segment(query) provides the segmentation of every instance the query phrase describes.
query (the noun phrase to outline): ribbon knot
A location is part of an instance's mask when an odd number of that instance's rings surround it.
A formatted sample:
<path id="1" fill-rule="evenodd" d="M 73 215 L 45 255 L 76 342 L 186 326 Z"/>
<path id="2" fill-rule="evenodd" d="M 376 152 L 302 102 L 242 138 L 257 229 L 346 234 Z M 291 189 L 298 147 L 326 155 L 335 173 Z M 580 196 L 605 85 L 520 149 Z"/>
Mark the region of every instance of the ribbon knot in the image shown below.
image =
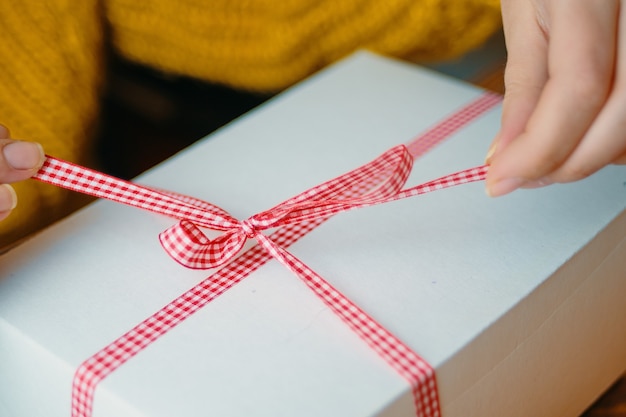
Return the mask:
<path id="1" fill-rule="evenodd" d="M 340 212 L 371 205 L 379 204 L 394 198 L 404 185 L 411 171 L 413 159 L 404 145 L 400 145 L 391 149 L 369 163 L 336 178 L 309 189 L 266 211 L 254 215 L 243 221 L 234 220 L 226 211 L 209 203 L 186 196 L 178 199 L 185 202 L 187 210 L 192 209 L 204 211 L 206 216 L 184 217 L 176 224 L 160 234 L 161 244 L 169 255 L 183 266 L 194 269 L 207 269 L 219 267 L 234 257 L 243 247 L 247 239 L 255 237 L 264 248 L 271 251 L 270 244 L 267 239 L 260 239 L 262 230 L 324 218 Z M 200 228 L 202 227 L 224 231 L 223 235 L 210 240 Z"/>
<path id="2" fill-rule="evenodd" d="M 49 157 L 36 177 L 40 180 L 98 197 L 109 199 L 178 219 L 179 222 L 161 233 L 159 239 L 166 252 L 183 266 L 194 269 L 207 269 L 219 267 L 227 263 L 242 250 L 247 239 L 254 238 L 273 256 L 278 256 L 272 241 L 261 232 L 268 229 L 312 221 L 320 221 L 340 212 L 389 202 L 457 185 L 484 179 L 488 166 L 481 166 L 457 172 L 411 188 L 402 190 L 412 169 L 413 158 L 404 145 L 399 145 L 387 151 L 374 160 L 354 170 L 302 192 L 270 209 L 252 216 L 243 221 L 238 221 L 225 210 L 211 203 L 192 197 L 166 191 L 148 188 Z M 211 240 L 201 228 L 224 232 L 219 236 Z M 75 181 L 76 176 L 84 180 Z"/>
<path id="3" fill-rule="evenodd" d="M 245 234 L 247 238 L 252 239 L 256 236 L 257 232 L 257 230 L 253 223 L 253 219 L 252 218 L 244 220 L 240 224 L 241 229 L 244 234 Z"/>
<path id="4" fill-rule="evenodd" d="M 413 159 L 405 146 L 399 145 L 389 150 L 371 162 L 336 178 L 309 189 L 266 211 L 254 215 L 243 221 L 237 221 L 224 210 L 210 203 L 185 196 L 177 196 L 176 203 L 181 207 L 174 216 L 181 218 L 180 222 L 161 233 L 159 237 L 163 247 L 169 255 L 183 266 L 194 269 L 209 269 L 224 265 L 240 252 L 248 238 L 255 238 L 259 244 L 271 253 L 275 253 L 275 248 L 269 238 L 262 234 L 262 230 L 308 221 L 324 219 L 337 213 L 363 207 L 375 205 L 413 196 L 459 184 L 484 179 L 486 167 L 473 168 L 440 178 L 406 190 L 402 190 L 411 171 Z M 207 237 L 201 227 L 225 232 L 212 240 Z"/>

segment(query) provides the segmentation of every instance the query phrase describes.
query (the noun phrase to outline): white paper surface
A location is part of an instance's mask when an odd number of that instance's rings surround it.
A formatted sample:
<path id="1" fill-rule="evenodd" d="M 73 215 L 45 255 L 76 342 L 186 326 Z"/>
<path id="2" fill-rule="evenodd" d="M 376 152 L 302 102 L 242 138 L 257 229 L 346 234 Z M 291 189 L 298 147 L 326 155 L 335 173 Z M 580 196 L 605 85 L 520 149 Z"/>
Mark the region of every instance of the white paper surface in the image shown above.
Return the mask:
<path id="1" fill-rule="evenodd" d="M 580 183 L 519 192 L 499 199 L 486 198 L 482 184 L 471 184 L 381 206 L 338 215 L 293 245 L 290 250 L 423 356 L 436 369 L 445 416 L 466 416 L 509 408 L 521 398 L 528 401 L 506 415 L 540 415 L 540 410 L 573 415 L 624 369 L 626 339 L 613 331 L 626 323 L 626 311 L 600 311 L 596 306 L 615 307 L 610 301 L 622 283 L 626 218 L 616 218 L 626 207 L 626 170 L 612 166 Z M 98 386 L 94 416 L 321 416 L 412 415 L 412 401 L 405 382 L 352 333 L 286 269 L 271 261 L 130 360 Z M 72 373 L 80 363 L 210 274 L 205 271 L 187 271 L 166 256 L 156 235 L 174 221 L 110 202 L 98 202 L 0 258 L 0 349 L 5 359 L 0 366 L 0 415 L 68 416 Z M 312 78 L 142 176 L 138 182 L 206 199 L 228 210 L 235 217 L 246 218 L 314 185 L 359 166 L 396 144 L 404 143 L 481 94 L 480 90 L 420 69 L 366 54 L 359 54 Z M 416 162 L 410 185 L 481 163 L 500 122 L 498 108 L 481 117 Z M 567 411 L 555 392 L 542 398 L 532 391 L 538 369 L 546 371 L 564 355 L 572 357 L 566 395 L 581 389 Z M 585 332 L 596 328 L 595 340 L 614 336 L 611 348 L 602 349 L 581 335 L 580 349 L 537 336 L 550 327 L 562 332 L 587 304 Z M 609 365 L 585 386 L 574 382 L 597 363 L 576 363 L 576 354 L 593 358 L 605 351 Z M 512 392 L 517 380 L 528 394 Z M 612 323 L 597 323 L 606 314 L 614 318 Z M 613 290 L 603 294 L 596 281 Z"/>

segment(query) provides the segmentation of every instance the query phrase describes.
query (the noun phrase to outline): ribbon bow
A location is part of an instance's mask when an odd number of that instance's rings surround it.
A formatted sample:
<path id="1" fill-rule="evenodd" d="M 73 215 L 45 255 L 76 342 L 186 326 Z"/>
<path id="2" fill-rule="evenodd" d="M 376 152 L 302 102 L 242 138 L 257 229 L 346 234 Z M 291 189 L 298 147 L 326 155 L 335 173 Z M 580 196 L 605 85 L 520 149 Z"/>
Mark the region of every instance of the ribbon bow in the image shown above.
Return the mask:
<path id="1" fill-rule="evenodd" d="M 306 265 L 263 233 L 267 229 L 300 223 L 318 223 L 339 212 L 393 201 L 456 185 L 483 180 L 487 171 L 487 166 L 466 169 L 414 187 L 403 189 L 412 167 L 413 158 L 405 146 L 401 145 L 389 150 L 371 162 L 343 175 L 314 187 L 266 211 L 257 214 L 243 221 L 239 221 L 217 206 L 191 197 L 144 187 L 51 157 L 49 157 L 34 178 L 51 184 L 177 218 L 179 222 L 160 234 L 160 241 L 169 255 L 186 267 L 200 269 L 217 267 L 226 263 L 240 251 L 248 238 L 255 238 L 262 247 L 305 282 L 339 317 L 404 378 L 411 383 L 417 414 L 421 416 L 439 416 L 439 409 L 434 372 L 430 366 L 413 351 Z M 96 384 L 116 367 L 102 365 L 103 361 L 108 363 L 108 354 L 126 343 L 124 336 L 83 363 L 75 375 L 73 409 L 75 416 L 90 415 L 92 399 Z M 203 227 L 225 232 L 212 241 L 201 231 Z M 134 338 L 132 345 L 135 350 L 140 349 Z"/>
<path id="2" fill-rule="evenodd" d="M 398 145 L 384 153 L 374 160 L 354 170 L 305 191 L 267 210 L 242 221 L 235 219 L 225 210 L 211 203 L 179 194 L 144 187 L 50 157 L 35 178 L 50 183 L 84 193 L 152 211 L 176 218 L 181 221 L 159 234 L 159 239 L 166 252 L 175 260 L 187 268 L 204 269 L 215 268 L 225 264 L 241 251 L 247 239 L 254 238 L 266 249 L 272 252 L 277 249 L 261 231 L 315 219 L 323 219 L 340 212 L 389 202 L 452 186 L 484 179 L 488 167 L 482 166 L 465 170 L 410 188 L 402 190 L 411 172 L 413 159 L 405 145 Z M 202 232 L 201 227 L 225 232 L 216 238 L 210 239 Z"/>
<path id="3" fill-rule="evenodd" d="M 246 220 L 238 221 L 218 207 L 210 205 L 212 218 L 208 222 L 201 218 L 194 222 L 186 218 L 160 234 L 161 243 L 170 256 L 188 268 L 205 269 L 218 267 L 226 263 L 242 249 L 247 239 L 252 238 L 260 239 L 261 245 L 269 249 L 261 235 L 264 230 L 329 216 L 347 210 L 381 203 L 393 198 L 403 187 L 411 171 L 413 160 L 405 146 L 398 146 L 389 150 L 373 161 L 355 170 L 303 192 L 266 211 L 254 215 Z M 225 231 L 222 235 L 212 240 L 205 236 L 200 227 Z M 193 206 L 206 209 L 208 203 L 196 200 L 188 202 Z M 368 190 L 356 197 L 351 196 L 355 190 Z"/>
<path id="4" fill-rule="evenodd" d="M 301 193 L 266 211 L 257 214 L 243 221 L 236 220 L 225 211 L 210 204 L 210 210 L 213 217 L 210 221 L 199 220 L 195 222 L 185 218 L 159 235 L 161 243 L 170 256 L 186 267 L 196 269 L 205 269 L 218 267 L 226 263 L 241 250 L 248 238 L 256 238 L 262 246 L 269 250 L 268 239 L 263 237 L 261 232 L 268 229 L 320 218 L 325 218 L 341 212 L 396 200 L 459 184 L 483 179 L 486 171 L 484 166 L 463 171 L 402 191 L 412 168 L 413 158 L 403 144 L 389 150 L 371 162 L 345 174 Z M 199 226 L 225 231 L 221 236 L 211 240 L 200 230 Z M 188 201 L 197 208 L 208 208 L 206 202 Z M 357 190 L 364 190 L 357 197 L 353 196 Z"/>

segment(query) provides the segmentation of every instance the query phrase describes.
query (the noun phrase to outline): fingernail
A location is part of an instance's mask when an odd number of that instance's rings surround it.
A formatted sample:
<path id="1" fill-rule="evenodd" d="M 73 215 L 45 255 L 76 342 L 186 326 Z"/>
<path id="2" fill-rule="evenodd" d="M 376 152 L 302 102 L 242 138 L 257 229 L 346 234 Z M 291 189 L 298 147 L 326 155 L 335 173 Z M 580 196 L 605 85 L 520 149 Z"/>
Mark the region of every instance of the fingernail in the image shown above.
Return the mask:
<path id="1" fill-rule="evenodd" d="M 488 164 L 491 162 L 491 159 L 495 153 L 495 152 L 497 148 L 497 141 L 495 142 L 493 142 L 489 148 L 485 158 L 485 163 Z"/>
<path id="2" fill-rule="evenodd" d="M 17 196 L 14 190 L 10 185 L 6 184 L 0 184 L 0 213 L 10 211 L 16 207 L 17 203 Z"/>
<path id="3" fill-rule="evenodd" d="M 540 179 L 526 182 L 523 184 L 522 188 L 526 188 L 530 189 L 535 188 L 539 188 L 547 186 L 553 184 L 553 181 L 546 177 Z"/>
<path id="4" fill-rule="evenodd" d="M 496 182 L 492 184 L 487 184 L 486 191 L 487 195 L 491 197 L 495 197 L 504 195 L 509 193 L 521 187 L 525 182 L 525 180 L 518 178 L 507 178 Z"/>
<path id="5" fill-rule="evenodd" d="M 43 149 L 40 144 L 33 142 L 19 141 L 15 141 L 3 146 L 3 153 L 8 164 L 13 168 L 19 170 L 26 170 L 38 168 L 43 162 L 45 157 Z"/>

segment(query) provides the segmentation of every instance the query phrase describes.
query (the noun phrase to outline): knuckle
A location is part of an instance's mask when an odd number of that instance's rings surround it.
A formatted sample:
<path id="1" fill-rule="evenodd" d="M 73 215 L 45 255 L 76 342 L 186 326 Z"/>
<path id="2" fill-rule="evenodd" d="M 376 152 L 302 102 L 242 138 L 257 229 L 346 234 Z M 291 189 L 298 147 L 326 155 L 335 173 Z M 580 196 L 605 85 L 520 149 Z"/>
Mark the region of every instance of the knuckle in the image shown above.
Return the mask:
<path id="1" fill-rule="evenodd" d="M 542 177 L 558 168 L 560 157 L 554 152 L 545 152 L 536 156 L 532 163 L 530 175 L 528 177 L 532 179 L 537 179 Z"/>
<path id="2" fill-rule="evenodd" d="M 528 179 L 538 179 L 550 173 L 557 171 L 563 164 L 566 160 L 567 152 L 563 147 L 555 143 L 547 143 L 540 147 L 537 143 L 532 144 L 528 143 L 523 149 L 518 148 L 519 155 L 525 155 L 526 174 Z"/>
<path id="3" fill-rule="evenodd" d="M 592 167 L 586 164 L 582 163 L 569 163 L 564 165 L 560 168 L 558 173 L 555 179 L 559 182 L 572 182 L 576 181 L 581 180 L 588 177 L 593 174 L 597 170 Z"/>
<path id="4" fill-rule="evenodd" d="M 539 80 L 534 79 L 524 72 L 520 72 L 520 70 L 507 67 L 507 69 L 504 74 L 504 78 L 505 90 L 508 95 L 527 94 L 531 92 L 540 93 L 544 87 L 544 83 Z"/>

